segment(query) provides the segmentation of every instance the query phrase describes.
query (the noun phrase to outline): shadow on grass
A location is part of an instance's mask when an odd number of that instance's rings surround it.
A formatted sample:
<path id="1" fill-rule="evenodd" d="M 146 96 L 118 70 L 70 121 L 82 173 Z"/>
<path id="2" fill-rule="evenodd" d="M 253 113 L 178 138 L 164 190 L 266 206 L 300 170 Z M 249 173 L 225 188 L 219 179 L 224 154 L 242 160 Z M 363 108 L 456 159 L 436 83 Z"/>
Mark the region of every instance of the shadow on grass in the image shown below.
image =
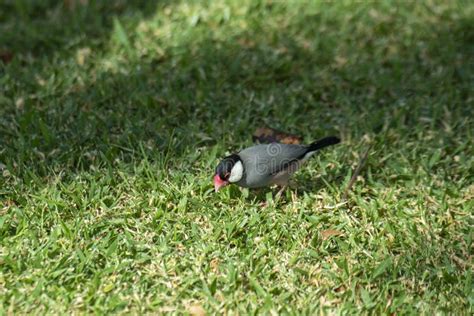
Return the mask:
<path id="1" fill-rule="evenodd" d="M 47 0 L 41 1 L 7 0 L 0 3 L 0 31 L 2 35 L 0 39 L 0 49 L 12 52 L 14 57 L 22 59 L 51 58 L 55 55 L 59 55 L 64 58 L 65 52 L 76 53 L 74 48 L 82 43 L 86 45 L 101 46 L 101 41 L 109 38 L 114 26 L 114 18 L 136 17 L 137 23 L 141 19 L 145 19 L 156 13 L 158 9 L 165 6 L 169 1 L 152 1 L 141 0 L 135 1 L 128 1 L 116 0 L 110 1 L 66 0 L 61 1 Z"/>
<path id="2" fill-rule="evenodd" d="M 55 169 L 83 170 L 98 162 L 112 164 L 115 159 L 128 160 L 143 156 L 144 150 L 152 157 L 168 149 L 177 157 L 184 156 L 191 147 L 212 145 L 221 140 L 235 150 L 250 139 L 253 129 L 263 123 L 302 134 L 312 139 L 339 131 L 344 138 L 359 137 L 366 133 L 377 133 L 391 127 L 406 135 L 420 126 L 420 117 L 433 117 L 432 129 L 442 125 L 444 103 L 418 105 L 419 101 L 434 98 L 439 94 L 452 96 L 449 107 L 459 118 L 471 111 L 459 105 L 469 98 L 473 31 L 464 19 L 457 25 L 438 23 L 420 25 L 417 34 L 394 34 L 392 29 L 400 29 L 398 17 L 390 15 L 388 20 L 367 19 L 371 24 L 366 28 L 355 28 L 349 36 L 341 37 L 340 33 L 327 28 L 332 23 L 343 27 L 342 15 L 328 15 L 329 23 L 324 16 L 324 11 L 294 16 L 281 25 L 274 25 L 262 32 L 265 23 L 255 21 L 246 29 L 235 29 L 231 37 L 218 39 L 205 23 L 197 26 L 196 37 L 185 38 L 177 45 L 165 46 L 162 54 L 124 55 L 114 70 L 79 69 L 77 74 L 51 76 L 49 62 L 57 68 L 62 64 L 56 58 L 70 58 L 69 47 L 78 47 L 73 43 L 83 41 L 104 55 L 101 62 L 108 62 L 106 48 L 102 46 L 105 38 L 111 37 L 114 16 L 136 16 L 135 26 L 156 14 L 158 7 L 147 1 L 132 2 L 116 1 L 111 5 L 93 3 L 83 6 L 79 4 L 72 14 L 51 1 L 31 6 L 3 3 L 3 11 L 13 10 L 28 23 L 20 28 L 21 37 L 8 32 L 1 45 L 10 47 L 24 59 L 30 54 L 41 56 L 40 61 L 23 68 L 20 62 L 10 66 L 11 77 L 15 69 L 20 69 L 16 83 L 20 89 L 6 89 L 5 95 L 12 100 L 3 112 L 5 119 L 2 128 L 7 136 L 0 141 L 5 149 L 0 157 L 17 174 L 22 174 L 22 166 L 44 175 Z M 2 14 L 10 19 L 2 27 L 11 31 L 15 14 Z M 37 78 L 35 83 L 28 82 L 28 78 Z M 271 13 L 271 7 L 260 9 Z"/>

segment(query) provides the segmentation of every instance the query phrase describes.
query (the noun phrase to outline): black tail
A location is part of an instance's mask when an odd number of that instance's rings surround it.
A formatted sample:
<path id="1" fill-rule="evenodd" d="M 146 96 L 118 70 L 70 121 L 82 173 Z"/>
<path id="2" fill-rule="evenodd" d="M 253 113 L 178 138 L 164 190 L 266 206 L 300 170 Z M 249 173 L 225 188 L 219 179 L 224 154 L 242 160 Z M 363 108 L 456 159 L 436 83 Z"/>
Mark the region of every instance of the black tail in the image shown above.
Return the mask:
<path id="1" fill-rule="evenodd" d="M 308 152 L 313 152 L 331 145 L 339 144 L 340 140 L 338 137 L 333 136 L 330 136 L 316 141 L 310 144 L 308 148 Z"/>

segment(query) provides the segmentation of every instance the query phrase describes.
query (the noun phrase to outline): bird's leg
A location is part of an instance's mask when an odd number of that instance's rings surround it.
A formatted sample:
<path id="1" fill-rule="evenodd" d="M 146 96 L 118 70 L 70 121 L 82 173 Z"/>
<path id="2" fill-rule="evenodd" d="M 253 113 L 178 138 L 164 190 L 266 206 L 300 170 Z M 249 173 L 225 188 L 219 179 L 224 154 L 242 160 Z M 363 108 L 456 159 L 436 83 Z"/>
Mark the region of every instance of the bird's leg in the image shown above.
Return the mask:
<path id="1" fill-rule="evenodd" d="M 280 190 L 277 192 L 276 197 L 276 201 L 280 201 L 278 200 L 282 197 L 281 196 L 286 189 L 287 189 L 288 185 L 286 184 L 284 185 L 282 185 Z"/>

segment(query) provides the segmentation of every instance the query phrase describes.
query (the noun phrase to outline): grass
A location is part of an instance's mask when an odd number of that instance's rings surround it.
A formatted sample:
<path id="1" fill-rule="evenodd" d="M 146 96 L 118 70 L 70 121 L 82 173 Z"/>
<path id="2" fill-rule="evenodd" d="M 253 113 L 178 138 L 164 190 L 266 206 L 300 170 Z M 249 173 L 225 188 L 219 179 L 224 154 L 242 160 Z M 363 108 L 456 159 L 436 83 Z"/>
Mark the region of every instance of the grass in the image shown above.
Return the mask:
<path id="1" fill-rule="evenodd" d="M 474 110 L 474 4 L 468 1 L 381 1 L 373 3 L 302 1 L 164 1 L 157 4 L 146 1 L 45 1 L 7 0 L 0 4 L 0 50 L 5 61 L 0 67 L 0 313 L 181 313 L 280 314 L 355 313 L 396 314 L 473 314 Z M 214 195 L 211 176 L 220 156 L 251 144 L 252 131 L 263 124 L 301 135 L 307 142 L 331 134 L 339 135 L 344 142 L 321 153 L 296 175 L 292 189 L 280 203 L 274 203 L 272 189 L 257 193 L 230 187 Z M 366 163 L 345 204 L 342 197 L 354 169 L 369 142 L 372 146 Z"/>

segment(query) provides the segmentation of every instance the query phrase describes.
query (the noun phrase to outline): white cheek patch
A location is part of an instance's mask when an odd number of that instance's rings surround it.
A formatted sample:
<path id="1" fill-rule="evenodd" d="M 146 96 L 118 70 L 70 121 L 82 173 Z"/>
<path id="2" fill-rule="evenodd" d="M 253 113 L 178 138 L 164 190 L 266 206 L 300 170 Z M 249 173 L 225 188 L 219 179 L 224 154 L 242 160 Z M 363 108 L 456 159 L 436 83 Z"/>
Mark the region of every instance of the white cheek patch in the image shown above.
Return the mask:
<path id="1" fill-rule="evenodd" d="M 234 165 L 231 170 L 230 176 L 228 180 L 228 181 L 232 183 L 240 181 L 243 175 L 243 171 L 244 171 L 242 162 L 241 161 L 237 161 Z"/>

